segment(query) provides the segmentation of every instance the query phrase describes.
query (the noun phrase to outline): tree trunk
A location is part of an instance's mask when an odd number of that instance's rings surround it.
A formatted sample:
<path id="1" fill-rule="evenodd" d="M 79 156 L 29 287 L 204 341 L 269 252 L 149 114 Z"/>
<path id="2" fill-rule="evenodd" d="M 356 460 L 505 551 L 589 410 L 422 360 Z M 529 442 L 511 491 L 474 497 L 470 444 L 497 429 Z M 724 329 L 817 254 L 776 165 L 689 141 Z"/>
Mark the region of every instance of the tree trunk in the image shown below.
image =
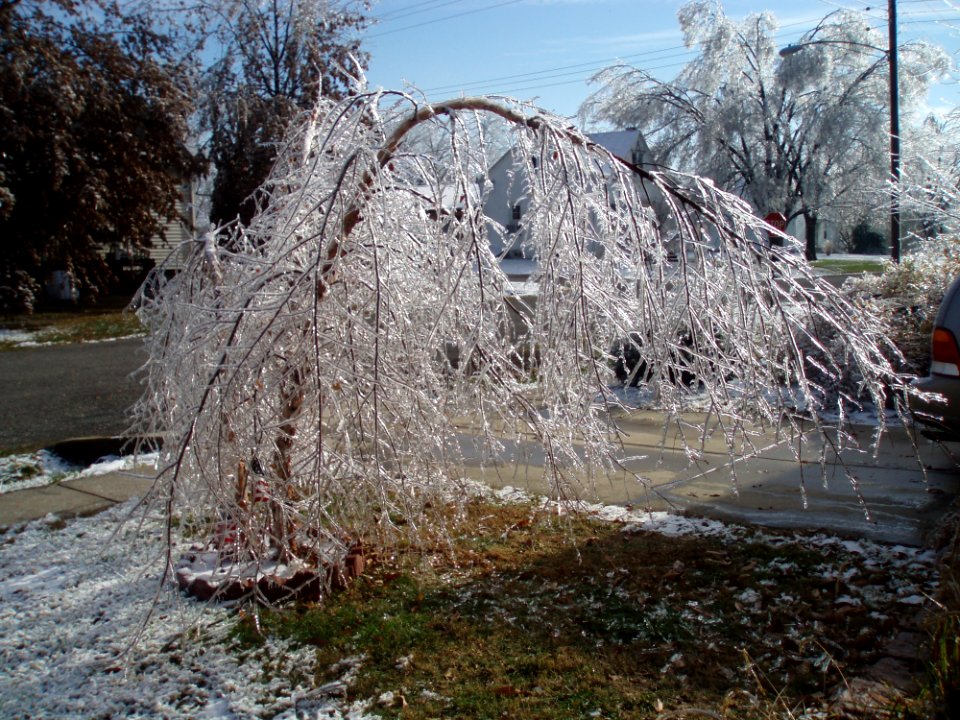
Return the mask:
<path id="1" fill-rule="evenodd" d="M 809 210 L 804 210 L 803 215 L 805 222 L 805 256 L 807 260 L 812 262 L 817 260 L 817 249 L 816 236 L 818 221 L 816 213 Z"/>

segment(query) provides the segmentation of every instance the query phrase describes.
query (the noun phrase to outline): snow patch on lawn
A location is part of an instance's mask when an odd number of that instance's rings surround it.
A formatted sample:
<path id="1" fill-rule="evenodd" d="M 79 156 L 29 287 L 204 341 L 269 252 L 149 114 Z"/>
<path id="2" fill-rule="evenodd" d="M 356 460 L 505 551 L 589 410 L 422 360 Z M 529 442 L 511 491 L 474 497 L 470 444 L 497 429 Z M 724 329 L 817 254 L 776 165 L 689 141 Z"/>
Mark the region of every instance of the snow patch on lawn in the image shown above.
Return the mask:
<path id="1" fill-rule="evenodd" d="M 605 521 L 621 525 L 623 533 L 652 532 L 670 537 L 693 536 L 719 538 L 732 543 L 747 539 L 776 547 L 800 541 L 806 547 L 820 549 L 828 553 L 844 553 L 859 556 L 865 567 L 890 572 L 889 586 L 903 604 L 923 604 L 936 585 L 928 582 L 936 565 L 936 553 L 929 549 L 899 545 L 891 545 L 864 539 L 847 539 L 821 532 L 781 533 L 699 517 L 688 517 L 664 511 L 650 511 L 623 506 L 595 504 L 582 502 L 577 504 L 577 509 Z M 465 485 L 481 495 L 496 498 L 504 502 L 540 502 L 543 506 L 559 514 L 566 512 L 564 504 L 544 498 L 537 498 L 519 489 L 509 486 L 499 489 L 490 489 L 472 481 L 465 481 Z M 823 565 L 823 578 L 851 580 L 838 574 L 834 565 Z"/>
<path id="2" fill-rule="evenodd" d="M 348 704 L 339 699 L 317 696 L 312 687 L 315 665 L 312 647 L 300 648 L 272 639 L 257 647 L 243 647 L 230 636 L 231 610 L 185 599 L 163 575 L 167 559 L 162 518 L 128 518 L 134 505 L 127 503 L 94 517 L 70 521 L 63 526 L 40 520 L 0 536 L 0 628 L 0 718 L 119 718 L 244 718 L 265 716 L 294 719 L 309 711 L 311 717 L 360 719 L 366 717 L 364 704 Z M 187 544 L 178 539 L 173 552 Z"/>
<path id="3" fill-rule="evenodd" d="M 15 345 L 21 345 L 25 343 L 33 342 L 36 334 L 28 331 L 11 329 L 0 328 L 0 342 L 11 343 Z"/>
<path id="4" fill-rule="evenodd" d="M 89 466 L 78 466 L 67 462 L 45 449 L 34 453 L 13 455 L 0 458 L 0 494 L 48 485 L 82 477 L 90 477 L 115 472 L 126 472 L 146 466 L 156 467 L 159 455 L 155 453 L 121 456 L 108 456 Z"/>
<path id="5" fill-rule="evenodd" d="M 5 343 L 18 348 L 28 348 L 45 347 L 64 344 L 62 340 L 48 340 L 47 338 L 58 333 L 57 327 L 45 327 L 33 330 L 25 330 L 0 328 L 0 343 Z M 144 337 L 144 333 L 139 332 L 113 337 L 80 340 L 76 341 L 85 344 L 116 342 L 129 339 Z"/>

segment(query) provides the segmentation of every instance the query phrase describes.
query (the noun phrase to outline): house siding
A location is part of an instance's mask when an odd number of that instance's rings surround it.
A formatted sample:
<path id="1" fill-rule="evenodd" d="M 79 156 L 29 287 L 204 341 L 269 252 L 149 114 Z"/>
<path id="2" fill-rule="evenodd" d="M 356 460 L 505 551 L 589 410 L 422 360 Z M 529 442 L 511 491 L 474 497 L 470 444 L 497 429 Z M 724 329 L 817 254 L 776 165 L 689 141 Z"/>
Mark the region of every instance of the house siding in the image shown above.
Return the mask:
<path id="1" fill-rule="evenodd" d="M 152 238 L 150 246 L 139 250 L 136 254 L 138 260 L 146 261 L 148 265 L 160 265 L 165 263 L 169 269 L 182 269 L 184 244 L 196 238 L 195 186 L 191 183 L 184 183 L 181 188 L 181 193 L 177 204 L 178 218 L 164 223 L 162 231 Z"/>
<path id="2" fill-rule="evenodd" d="M 516 148 L 511 148 L 489 168 L 485 182 L 490 186 L 484 188 L 484 213 L 487 218 L 487 235 L 491 253 L 509 259 L 522 258 L 523 238 L 522 234 L 523 220 L 529 210 L 529 202 L 527 198 L 527 180 L 522 163 L 518 161 Z M 602 146 L 621 159 L 641 165 L 649 151 L 641 134 L 634 129 L 589 134 L 587 139 Z"/>

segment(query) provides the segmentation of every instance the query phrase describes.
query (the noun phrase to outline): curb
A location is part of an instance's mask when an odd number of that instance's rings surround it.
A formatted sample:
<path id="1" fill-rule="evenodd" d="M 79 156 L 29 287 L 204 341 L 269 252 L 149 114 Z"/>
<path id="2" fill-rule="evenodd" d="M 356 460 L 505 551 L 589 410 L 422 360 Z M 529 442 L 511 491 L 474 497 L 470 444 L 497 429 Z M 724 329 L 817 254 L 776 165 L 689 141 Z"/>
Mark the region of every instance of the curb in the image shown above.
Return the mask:
<path id="1" fill-rule="evenodd" d="M 139 449 L 151 451 L 158 449 L 162 446 L 162 439 L 158 437 L 152 437 L 141 439 L 122 437 L 92 437 L 72 438 L 47 446 L 43 449 L 72 464 L 87 466 L 91 465 L 108 456 L 124 456 L 133 454 Z"/>
<path id="2" fill-rule="evenodd" d="M 39 487 L 27 488 L 0 494 L 0 533 L 23 523 L 39 520 L 51 515 L 64 519 L 94 515 L 135 496 L 143 496 L 153 486 L 154 478 L 127 471 L 114 471 L 89 477 L 80 477 Z M 140 442 L 124 437 L 89 437 L 69 439 L 43 448 L 70 464 L 89 467 L 105 457 L 128 456 L 138 449 L 153 451 L 161 446 L 160 438 L 147 438 Z"/>

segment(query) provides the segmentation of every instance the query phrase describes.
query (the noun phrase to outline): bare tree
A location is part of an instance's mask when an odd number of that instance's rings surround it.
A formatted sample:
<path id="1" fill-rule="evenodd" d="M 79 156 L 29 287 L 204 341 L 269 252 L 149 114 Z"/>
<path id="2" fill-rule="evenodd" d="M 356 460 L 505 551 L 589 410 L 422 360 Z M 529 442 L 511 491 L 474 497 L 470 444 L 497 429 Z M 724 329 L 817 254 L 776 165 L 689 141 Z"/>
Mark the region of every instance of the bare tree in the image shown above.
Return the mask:
<path id="1" fill-rule="evenodd" d="M 496 115 L 480 112 L 466 112 L 442 122 L 434 122 L 422 124 L 413 129 L 404 141 L 404 152 L 417 154 L 436 163 L 436 176 L 443 183 L 447 182 L 449 174 L 454 172 L 456 164 L 452 155 L 453 150 L 457 145 L 450 136 L 459 133 L 466 133 L 472 136 L 468 144 L 483 149 L 484 157 L 487 165 L 491 165 L 503 156 L 510 148 L 511 140 L 508 123 Z"/>
<path id="2" fill-rule="evenodd" d="M 366 26 L 368 4 L 362 0 L 200 0 L 194 10 L 207 20 L 200 36 L 213 32 L 216 43 L 205 43 L 220 53 L 218 59 L 204 71 L 204 92 L 200 103 L 203 116 L 202 127 L 210 132 L 210 155 L 216 171 L 212 189 L 211 218 L 217 224 L 238 218 L 246 224 L 255 213 L 259 201 L 254 193 L 267 178 L 280 150 L 288 126 L 300 113 L 311 108 L 320 96 L 336 99 L 346 96 L 366 67 L 367 54 L 361 50 L 358 32 Z"/>
<path id="3" fill-rule="evenodd" d="M 928 239 L 948 234 L 956 236 L 960 228 L 960 132 L 960 113 L 955 111 L 943 121 L 931 116 L 912 134 L 903 173 L 901 202 L 906 226 L 917 238 Z"/>
<path id="4" fill-rule="evenodd" d="M 888 68 L 884 37 L 871 27 L 865 15 L 847 11 L 832 12 L 800 40 L 788 56 L 780 58 L 775 19 L 770 13 L 754 14 L 739 23 L 725 16 L 719 2 L 695 0 L 682 6 L 679 15 L 686 45 L 700 52 L 672 82 L 662 82 L 641 68 L 612 67 L 595 76 L 602 88 L 583 105 L 582 114 L 620 126 L 639 126 L 661 163 L 713 178 L 719 185 L 746 198 L 761 215 L 778 210 L 789 219 L 804 217 L 807 259 L 816 259 L 816 232 L 818 219 L 849 206 L 863 186 L 882 187 L 887 177 L 889 137 Z M 924 94 L 931 79 L 946 71 L 950 61 L 942 49 L 920 42 L 900 47 L 901 109 L 905 115 Z"/>
<path id="5" fill-rule="evenodd" d="M 880 325 L 806 270 L 805 263 L 760 242 L 767 230 L 742 201 L 705 181 L 644 171 L 616 158 L 561 120 L 524 106 L 474 98 L 425 105 L 404 94 L 377 93 L 319 106 L 293 133 L 272 176 L 270 204 L 225 247 L 209 239 L 183 272 L 167 280 L 159 273 L 143 292 L 141 316 L 149 328 L 146 393 L 139 408 L 143 433 L 163 433 L 165 463 L 155 492 L 166 498 L 169 516 L 187 522 L 221 552 L 220 561 L 316 568 L 322 557 L 342 557 L 353 541 L 389 544 L 445 519 L 438 509 L 458 496 L 466 458 L 495 459 L 507 442 L 524 438 L 541 446 L 545 478 L 558 498 L 578 498 L 625 458 L 615 420 L 614 366 L 630 351 L 642 359 L 629 368 L 673 423 L 690 423 L 681 415 L 694 399 L 716 422 L 731 448 L 748 446 L 762 426 L 798 432 L 805 421 L 825 431 L 817 411 L 848 408 L 867 397 L 880 406 L 901 383 L 890 369 Z M 451 143 L 445 184 L 436 179 L 436 164 L 404 148 L 413 129 L 478 112 L 492 114 L 509 124 L 520 161 L 515 180 L 524 183 L 529 209 L 523 220 L 528 253 L 537 258 L 535 301 L 520 302 L 490 249 L 476 179 L 487 168 L 483 148 L 470 133 L 441 133 Z M 652 189 L 662 194 L 676 219 L 675 262 L 644 199 Z"/>

